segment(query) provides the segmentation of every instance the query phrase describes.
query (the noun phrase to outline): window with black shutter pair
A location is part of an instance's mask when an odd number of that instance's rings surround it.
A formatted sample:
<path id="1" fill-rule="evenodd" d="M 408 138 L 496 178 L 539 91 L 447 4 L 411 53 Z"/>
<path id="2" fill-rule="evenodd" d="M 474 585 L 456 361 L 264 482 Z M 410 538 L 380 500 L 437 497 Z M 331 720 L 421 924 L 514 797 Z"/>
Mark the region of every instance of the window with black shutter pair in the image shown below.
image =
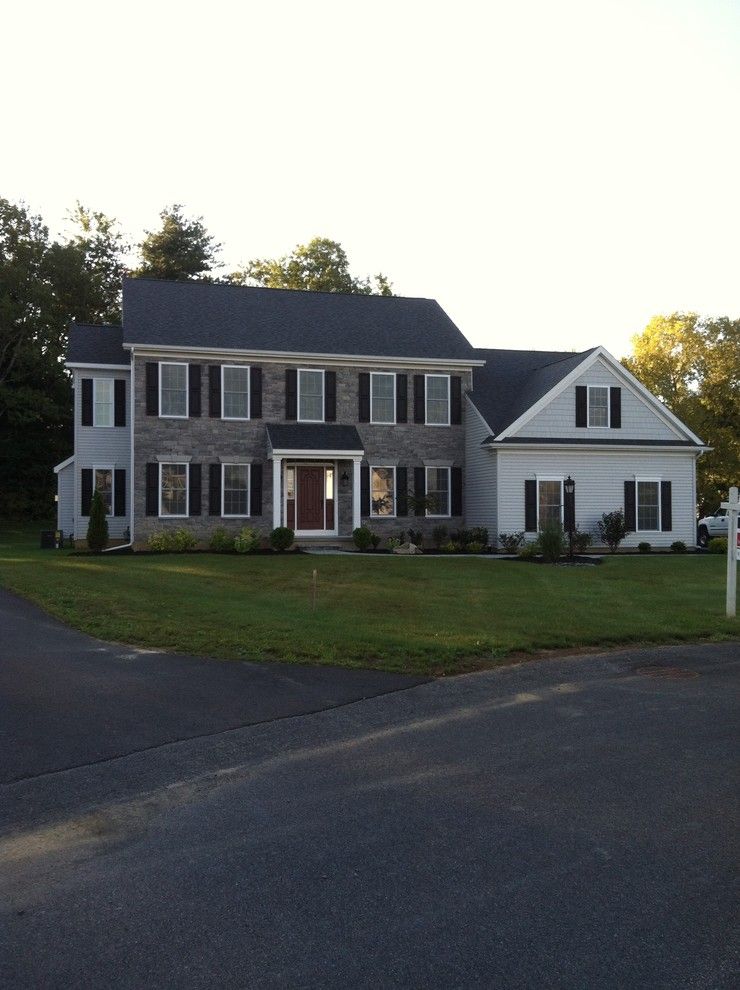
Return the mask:
<path id="1" fill-rule="evenodd" d="M 460 377 L 444 374 L 431 373 L 414 375 L 414 423 L 437 426 L 459 425 L 462 421 L 462 385 Z"/>
<path id="2" fill-rule="evenodd" d="M 402 373 L 388 372 L 360 372 L 358 380 L 358 421 L 380 425 L 393 425 L 397 423 L 406 423 L 408 416 L 408 376 Z"/>
<path id="3" fill-rule="evenodd" d="M 262 515 L 263 489 L 263 463 L 235 464 L 218 462 L 209 465 L 209 515 L 227 517 L 246 517 Z"/>
<path id="4" fill-rule="evenodd" d="M 81 470 L 81 485 L 80 489 L 81 499 L 80 513 L 84 518 L 89 516 L 93 493 L 96 488 L 100 491 L 106 505 L 107 515 L 117 517 L 126 516 L 126 469 L 98 468 L 91 468 Z"/>
<path id="5" fill-rule="evenodd" d="M 175 518 L 201 515 L 202 489 L 202 475 L 200 463 L 171 461 L 147 463 L 145 471 L 145 515 Z"/>
<path id="6" fill-rule="evenodd" d="M 329 370 L 306 368 L 308 369 L 285 369 L 285 419 L 303 422 L 335 422 L 337 415 L 337 395 L 336 372 Z"/>
<path id="7" fill-rule="evenodd" d="M 112 427 L 126 427 L 126 380 L 108 377 L 81 379 L 81 426 Z"/>
<path id="8" fill-rule="evenodd" d="M 201 365 L 182 362 L 147 362 L 145 368 L 145 380 L 146 414 L 163 418 L 193 418 L 201 416 Z"/>
<path id="9" fill-rule="evenodd" d="M 624 482 L 624 503 L 625 525 L 628 532 L 638 533 L 643 532 L 672 532 L 672 484 L 670 480 L 637 477 Z"/>
<path id="10" fill-rule="evenodd" d="M 614 386 L 575 386 L 575 424 L 577 428 L 621 428 L 621 388 Z"/>
<path id="11" fill-rule="evenodd" d="M 408 470 L 405 466 L 385 467 L 381 465 L 370 465 L 361 467 L 361 511 L 363 516 L 379 518 L 395 514 L 398 518 L 407 516 L 409 509 Z M 462 469 L 458 467 L 421 467 L 413 468 L 415 507 L 415 515 L 448 517 L 462 515 Z M 390 511 L 395 506 L 395 512 Z"/>
<path id="12" fill-rule="evenodd" d="M 238 420 L 258 419 L 262 417 L 262 368 L 248 365 L 208 365 L 209 398 L 209 417 Z"/>

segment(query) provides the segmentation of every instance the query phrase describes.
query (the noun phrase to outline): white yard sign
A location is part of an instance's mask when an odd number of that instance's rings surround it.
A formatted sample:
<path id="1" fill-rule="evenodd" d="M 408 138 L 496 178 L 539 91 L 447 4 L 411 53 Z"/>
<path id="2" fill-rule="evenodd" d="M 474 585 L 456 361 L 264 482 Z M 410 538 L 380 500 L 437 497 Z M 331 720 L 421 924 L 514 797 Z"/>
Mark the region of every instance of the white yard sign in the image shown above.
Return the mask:
<path id="1" fill-rule="evenodd" d="M 740 508 L 740 500 L 738 496 L 738 488 L 734 486 L 730 488 L 728 501 L 721 503 L 721 507 L 728 510 L 727 570 L 727 582 L 726 615 L 730 617 L 736 616 L 737 561 L 740 560 L 740 541 L 738 531 L 738 515 Z"/>

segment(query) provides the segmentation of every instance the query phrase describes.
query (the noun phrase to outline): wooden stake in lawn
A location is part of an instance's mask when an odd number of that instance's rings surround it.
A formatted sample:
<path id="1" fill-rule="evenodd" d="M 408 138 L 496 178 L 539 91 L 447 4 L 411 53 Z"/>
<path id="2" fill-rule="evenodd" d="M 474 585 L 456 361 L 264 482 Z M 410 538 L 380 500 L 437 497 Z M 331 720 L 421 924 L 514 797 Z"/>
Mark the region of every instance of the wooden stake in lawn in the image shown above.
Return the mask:
<path id="1" fill-rule="evenodd" d="M 738 550 L 738 515 L 740 508 L 740 500 L 738 496 L 738 487 L 734 486 L 729 489 L 729 497 L 727 502 L 721 503 L 721 507 L 728 510 L 727 568 L 727 584 L 726 613 L 727 617 L 735 617 L 736 611 L 737 566 Z"/>
<path id="2" fill-rule="evenodd" d="M 316 610 L 317 596 L 317 569 L 313 569 L 312 578 L 312 610 Z"/>

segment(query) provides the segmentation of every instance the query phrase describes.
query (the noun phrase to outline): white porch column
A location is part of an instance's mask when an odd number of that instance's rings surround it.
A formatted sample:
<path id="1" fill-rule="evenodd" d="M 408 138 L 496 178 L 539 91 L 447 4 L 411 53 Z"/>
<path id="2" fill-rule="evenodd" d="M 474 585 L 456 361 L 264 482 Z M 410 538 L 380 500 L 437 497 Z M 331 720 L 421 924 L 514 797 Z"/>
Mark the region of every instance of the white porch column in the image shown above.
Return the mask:
<path id="1" fill-rule="evenodd" d="M 360 470 L 361 462 L 361 457 L 353 457 L 353 477 L 352 500 L 352 530 L 361 526 L 361 472 Z"/>
<path id="2" fill-rule="evenodd" d="M 282 525 L 282 494 L 281 487 L 282 465 L 282 457 L 273 456 L 273 529 Z"/>

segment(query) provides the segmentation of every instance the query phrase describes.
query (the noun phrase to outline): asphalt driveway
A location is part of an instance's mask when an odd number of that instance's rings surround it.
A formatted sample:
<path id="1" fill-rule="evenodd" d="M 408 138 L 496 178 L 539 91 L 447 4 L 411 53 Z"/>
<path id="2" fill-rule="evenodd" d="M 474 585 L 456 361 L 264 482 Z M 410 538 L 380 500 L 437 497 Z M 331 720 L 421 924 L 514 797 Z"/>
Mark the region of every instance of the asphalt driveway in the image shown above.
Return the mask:
<path id="1" fill-rule="evenodd" d="M 380 672 L 225 661 L 147 651 L 99 641 L 63 625 L 27 601 L 0 589 L 0 781 L 9 781 L 108 759 L 170 742 L 276 719 L 309 713 L 421 683 L 424 679 Z"/>

